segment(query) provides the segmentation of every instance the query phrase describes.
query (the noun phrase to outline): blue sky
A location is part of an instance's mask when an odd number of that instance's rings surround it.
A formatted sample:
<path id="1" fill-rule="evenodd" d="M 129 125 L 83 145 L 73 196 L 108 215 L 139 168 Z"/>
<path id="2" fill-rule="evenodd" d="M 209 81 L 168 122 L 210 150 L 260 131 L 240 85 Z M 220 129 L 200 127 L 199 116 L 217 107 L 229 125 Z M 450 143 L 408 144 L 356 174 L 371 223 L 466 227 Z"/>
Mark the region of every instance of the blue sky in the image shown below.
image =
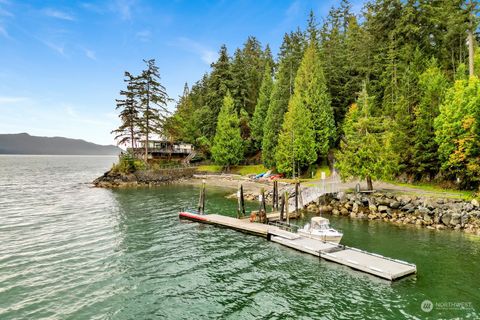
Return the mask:
<path id="1" fill-rule="evenodd" d="M 235 48 L 241 46 L 249 35 L 255 35 L 263 45 L 268 43 L 276 55 L 284 33 L 304 26 L 311 8 L 320 20 L 337 1 L 273 1 L 251 0 L 239 1 L 148 1 L 144 0 L 78 1 L 34 1 L 0 0 L 0 133 L 28 132 L 33 135 L 77 138 L 102 144 L 114 143 L 111 132 L 119 123 L 114 109 L 119 90 L 123 88 L 123 74 L 125 70 L 137 74 L 143 67 L 142 59 L 155 58 L 159 67 L 163 83 L 171 97 L 176 99 L 182 91 L 185 82 L 192 84 L 208 71 L 210 63 L 216 59 L 219 47 L 225 42 L 231 55 Z M 360 11 L 360 4 L 354 4 L 354 11 Z"/>

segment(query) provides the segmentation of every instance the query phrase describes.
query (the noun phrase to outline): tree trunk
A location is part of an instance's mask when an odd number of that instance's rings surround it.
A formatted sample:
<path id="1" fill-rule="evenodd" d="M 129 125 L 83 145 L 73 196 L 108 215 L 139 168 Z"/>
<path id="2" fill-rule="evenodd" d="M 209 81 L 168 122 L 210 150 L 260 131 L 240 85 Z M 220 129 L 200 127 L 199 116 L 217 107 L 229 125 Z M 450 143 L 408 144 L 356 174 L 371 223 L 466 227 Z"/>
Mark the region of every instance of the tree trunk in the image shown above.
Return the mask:
<path id="1" fill-rule="evenodd" d="M 146 111 L 146 129 L 145 127 L 146 133 L 145 131 L 146 135 L 145 154 L 145 162 L 147 165 L 148 168 L 148 154 L 149 134 L 149 106 L 150 94 L 150 90 L 149 83 L 147 83 L 147 89 L 146 96 L 147 94 Z"/>
<path id="2" fill-rule="evenodd" d="M 132 153 L 134 153 L 134 146 L 135 148 L 134 139 L 134 131 L 133 127 L 130 127 L 130 131 L 131 145 Z"/>
<path id="3" fill-rule="evenodd" d="M 370 176 L 368 176 L 366 177 L 367 183 L 367 190 L 371 191 L 372 189 L 373 191 L 373 185 L 372 180 Z"/>
<path id="4" fill-rule="evenodd" d="M 468 31 L 468 35 L 469 53 L 469 77 L 474 76 L 474 42 L 473 27 L 473 23 L 472 18 L 473 20 L 473 7 L 474 5 L 472 1 L 471 2 L 470 6 L 471 4 L 470 21 L 470 27 Z"/>

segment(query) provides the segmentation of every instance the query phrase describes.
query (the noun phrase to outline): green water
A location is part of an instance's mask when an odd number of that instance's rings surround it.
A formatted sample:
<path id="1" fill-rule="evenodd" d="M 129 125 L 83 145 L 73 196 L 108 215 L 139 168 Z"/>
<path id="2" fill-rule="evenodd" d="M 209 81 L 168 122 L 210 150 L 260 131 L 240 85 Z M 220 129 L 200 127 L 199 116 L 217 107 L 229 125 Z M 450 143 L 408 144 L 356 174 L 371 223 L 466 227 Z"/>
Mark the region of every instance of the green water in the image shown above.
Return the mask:
<path id="1" fill-rule="evenodd" d="M 306 255 L 256 237 L 221 228 L 178 220 L 177 212 L 196 203 L 198 189 L 187 186 L 166 186 L 161 188 L 113 191 L 93 188 L 87 183 L 110 166 L 114 159 L 107 157 L 38 157 L 0 156 L 0 319 L 207 319 L 211 318 L 252 319 L 324 318 L 329 319 L 414 319 L 461 318 L 478 319 L 480 315 L 480 239 L 457 232 L 439 232 L 411 227 L 399 227 L 389 224 L 330 217 L 332 224 L 344 232 L 344 244 L 415 263 L 418 269 L 418 275 L 392 283 Z M 224 198 L 224 190 L 207 189 L 207 210 L 211 212 L 235 215 L 235 202 Z M 421 302 L 427 299 L 433 302 L 434 308 L 429 312 L 421 311 Z"/>

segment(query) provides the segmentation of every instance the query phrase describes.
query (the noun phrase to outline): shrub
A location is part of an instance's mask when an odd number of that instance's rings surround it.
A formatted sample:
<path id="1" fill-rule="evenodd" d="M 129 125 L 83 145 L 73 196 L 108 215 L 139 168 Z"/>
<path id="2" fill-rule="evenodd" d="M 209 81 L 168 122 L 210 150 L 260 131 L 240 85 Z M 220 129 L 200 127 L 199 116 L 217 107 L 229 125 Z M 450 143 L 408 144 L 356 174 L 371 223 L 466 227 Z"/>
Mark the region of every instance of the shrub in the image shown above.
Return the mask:
<path id="1" fill-rule="evenodd" d="M 123 173 L 125 174 L 134 172 L 138 170 L 143 170 L 147 169 L 145 164 L 142 160 L 136 159 L 133 155 L 129 153 L 124 153 L 126 154 L 122 154 L 119 158 L 119 162 L 118 163 L 113 165 L 111 171 L 117 173 Z"/>

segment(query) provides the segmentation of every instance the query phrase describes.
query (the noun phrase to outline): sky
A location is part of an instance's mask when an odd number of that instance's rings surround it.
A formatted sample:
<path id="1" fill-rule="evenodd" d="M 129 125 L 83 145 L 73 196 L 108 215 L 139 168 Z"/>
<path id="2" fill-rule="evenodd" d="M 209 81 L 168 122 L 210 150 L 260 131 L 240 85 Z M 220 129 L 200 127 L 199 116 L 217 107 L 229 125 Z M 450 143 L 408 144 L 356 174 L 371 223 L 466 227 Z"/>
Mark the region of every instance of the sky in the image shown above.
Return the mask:
<path id="1" fill-rule="evenodd" d="M 0 0 L 0 133 L 27 133 L 40 136 L 60 136 L 85 140 L 101 144 L 114 144 L 113 135 L 109 133 L 119 125 L 114 101 L 124 87 L 123 75 L 126 70 L 134 74 L 140 73 L 144 66 L 143 59 L 156 59 L 164 85 L 170 97 L 176 99 L 182 92 L 186 81 L 190 86 L 210 70 L 210 64 L 216 60 L 220 46 L 226 44 L 230 54 L 244 43 L 248 36 L 253 35 L 264 45 L 269 44 L 274 54 L 278 52 L 284 33 L 305 27 L 309 12 L 313 10 L 320 22 L 339 1 L 325 0 L 298 0 L 294 1 L 274 0 L 230 0 L 208 1 L 178 0 L 164 1 L 128 0 L 84 1 L 52 1 Z M 352 1 L 354 13 L 361 10 L 361 0 Z M 174 103 L 168 107 L 174 109 Z"/>

